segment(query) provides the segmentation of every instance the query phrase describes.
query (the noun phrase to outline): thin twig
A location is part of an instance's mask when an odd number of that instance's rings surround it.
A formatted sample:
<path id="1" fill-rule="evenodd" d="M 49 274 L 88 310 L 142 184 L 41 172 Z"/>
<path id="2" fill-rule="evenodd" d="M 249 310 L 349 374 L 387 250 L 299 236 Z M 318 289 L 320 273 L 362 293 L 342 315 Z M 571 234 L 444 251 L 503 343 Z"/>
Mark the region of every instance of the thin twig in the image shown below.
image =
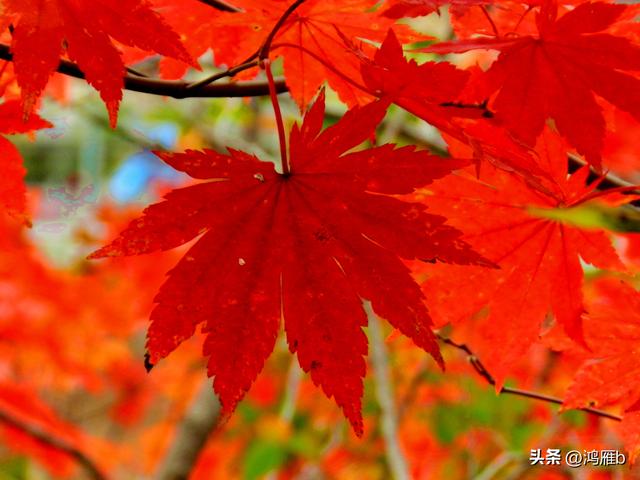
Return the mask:
<path id="1" fill-rule="evenodd" d="M 479 6 L 489 23 L 496 38 L 500 38 L 499 32 L 492 18 L 484 5 L 479 5 Z"/>
<path id="2" fill-rule="evenodd" d="M 275 37 L 288 18 L 305 0 L 298 0 L 288 8 L 278 20 L 261 45 L 256 51 L 239 64 L 224 71 L 190 84 L 187 88 L 188 90 L 199 88 L 210 84 L 219 79 L 226 77 L 232 77 L 243 71 L 258 65 L 264 60 L 268 58 L 272 42 Z"/>
<path id="3" fill-rule="evenodd" d="M 482 363 L 470 349 L 467 345 L 458 343 L 446 337 L 437 334 L 438 339 L 444 343 L 464 352 L 467 356 L 471 364 L 478 374 L 486 380 L 488 384 L 495 386 L 496 382 L 494 378 Z M 564 401 L 560 398 L 536 392 L 515 388 L 503 386 L 498 393 L 502 393 L 515 395 L 560 405 L 564 405 Z M 589 407 L 577 408 L 577 409 L 591 414 L 616 421 L 622 421 L 622 417 L 605 411 Z"/>
<path id="4" fill-rule="evenodd" d="M 126 67 L 125 69 L 127 73 L 140 77 L 143 77 L 148 78 L 148 75 L 145 74 L 137 70 L 130 67 Z"/>
<path id="5" fill-rule="evenodd" d="M 276 23 L 271 31 L 266 38 L 263 44 L 259 50 L 257 55 L 260 60 L 263 60 L 268 58 L 271 47 L 273 40 L 277 34 L 280 29 L 291 15 L 305 0 L 297 0 L 287 8 L 283 14 Z"/>
<path id="6" fill-rule="evenodd" d="M 587 181 L 590 183 L 599 179 L 600 182 L 597 187 L 597 190 L 602 191 L 617 188 L 631 188 L 632 184 L 610 173 L 603 174 L 598 174 L 591 166 Z M 405 123 L 398 133 L 414 144 L 421 144 L 437 155 L 448 156 L 448 152 L 441 146 L 419 134 Z M 573 173 L 579 169 L 587 165 L 587 163 L 573 155 L 568 155 L 568 169 L 569 173 Z M 636 207 L 640 207 L 640 200 L 634 200 L 627 204 Z"/>
<path id="7" fill-rule="evenodd" d="M 220 79 L 227 77 L 232 77 L 243 71 L 254 67 L 258 65 L 258 60 L 252 60 L 228 69 L 222 72 L 215 74 L 191 84 L 186 87 L 187 90 L 201 88 L 214 82 Z"/>
<path id="8" fill-rule="evenodd" d="M 371 354 L 376 396 L 381 410 L 381 429 L 385 447 L 385 453 L 392 478 L 396 480 L 409 480 L 409 475 L 408 465 L 399 443 L 398 436 L 398 414 L 394 400 L 392 382 L 390 378 L 386 349 L 379 319 L 374 312 L 369 301 L 363 301 L 363 306 L 368 318 Z"/>
<path id="9" fill-rule="evenodd" d="M 598 190 L 606 190 L 620 188 L 629 188 L 635 185 L 622 179 L 610 173 L 606 173 L 604 176 L 596 171 L 591 165 L 587 181 L 590 183 L 596 181 L 601 181 L 598 185 Z M 568 167 L 569 173 L 573 173 L 583 167 L 588 165 L 586 162 L 573 155 L 568 155 L 569 166 Z M 636 206 L 640 206 L 640 202 L 636 201 L 629 202 Z"/>
<path id="10" fill-rule="evenodd" d="M 0 409 L 0 422 L 1 422 L 22 432 L 42 443 L 52 448 L 60 451 L 72 457 L 88 474 L 93 480 L 107 480 L 108 477 L 104 474 L 92 460 L 80 450 L 66 441 L 56 437 L 46 432 L 38 426 L 30 425 L 14 417 L 10 413 Z"/>
<path id="11" fill-rule="evenodd" d="M 222 11 L 238 13 L 243 11 L 243 10 L 228 3 L 222 0 L 197 0 L 200 2 Z"/>
<path id="12" fill-rule="evenodd" d="M 505 467 L 514 460 L 519 460 L 511 452 L 505 451 L 500 454 L 496 457 L 477 475 L 473 477 L 473 480 L 490 480 L 496 477 L 497 473 Z"/>
<path id="13" fill-rule="evenodd" d="M 179 99 L 188 98 L 219 98 L 264 96 L 269 94 L 269 86 L 267 82 L 261 81 L 253 81 L 208 85 L 201 88 L 189 89 L 190 82 L 163 80 L 126 74 L 124 78 L 124 89 L 155 95 L 166 96 Z M 76 78 L 84 79 L 85 75 L 75 63 L 61 59 L 57 72 Z M 9 46 L 0 44 L 0 60 L 14 61 Z M 283 78 L 276 78 L 274 83 L 277 93 L 283 93 L 289 91 Z"/>

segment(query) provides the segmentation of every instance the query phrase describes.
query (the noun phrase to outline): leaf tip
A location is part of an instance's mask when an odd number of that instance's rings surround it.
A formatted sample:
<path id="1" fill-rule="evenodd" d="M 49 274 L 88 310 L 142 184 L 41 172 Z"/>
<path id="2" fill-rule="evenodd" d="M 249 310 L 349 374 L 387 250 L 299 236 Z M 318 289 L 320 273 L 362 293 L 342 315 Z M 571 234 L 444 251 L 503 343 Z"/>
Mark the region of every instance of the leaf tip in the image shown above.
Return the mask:
<path id="1" fill-rule="evenodd" d="M 355 423 L 351 423 L 353 429 L 356 436 L 360 439 L 362 438 L 364 433 L 364 429 L 362 420 L 359 420 L 359 421 Z"/>
<path id="2" fill-rule="evenodd" d="M 150 355 L 147 351 L 144 356 L 144 367 L 147 373 L 148 373 L 154 368 L 155 364 L 152 363 Z"/>
<path id="3" fill-rule="evenodd" d="M 102 248 L 101 248 L 93 252 L 86 257 L 87 260 L 94 260 L 102 258 L 109 256 L 104 250 L 106 249 Z"/>

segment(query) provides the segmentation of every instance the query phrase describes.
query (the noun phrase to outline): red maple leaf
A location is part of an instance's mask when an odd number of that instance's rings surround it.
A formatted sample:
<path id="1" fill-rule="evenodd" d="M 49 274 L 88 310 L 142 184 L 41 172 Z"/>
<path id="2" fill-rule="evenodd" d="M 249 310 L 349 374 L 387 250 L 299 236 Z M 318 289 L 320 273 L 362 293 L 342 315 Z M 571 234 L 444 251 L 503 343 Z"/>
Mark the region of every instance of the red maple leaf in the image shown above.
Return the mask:
<path id="1" fill-rule="evenodd" d="M 554 119 L 558 130 L 591 163 L 599 166 L 606 124 L 596 98 L 601 98 L 640 119 L 640 82 L 632 72 L 640 70 L 640 47 L 626 38 L 602 32 L 610 28 L 625 12 L 628 6 L 602 3 L 584 3 L 557 19 L 557 3 L 552 0 L 544 0 L 536 20 L 538 35 L 515 35 L 473 38 L 441 43 L 426 49 L 432 52 L 463 52 L 474 49 L 489 49 L 500 50 L 500 57 L 481 78 L 479 90 L 488 95 L 497 92 L 490 105 L 499 120 L 514 134 L 529 145 L 534 145 L 548 117 Z"/>
<path id="2" fill-rule="evenodd" d="M 539 139 L 537 147 L 541 165 L 553 180 L 547 184 L 546 194 L 529 186 L 517 176 L 484 164 L 479 179 L 474 170 L 440 180 L 427 189 L 425 198 L 434 212 L 446 216 L 453 225 L 465 231 L 465 239 L 480 253 L 500 266 L 498 271 L 473 266 L 461 267 L 442 265 L 424 266 L 427 277 L 424 287 L 430 292 L 428 305 L 436 323 L 440 325 L 450 322 L 458 324 L 472 320 L 476 334 L 469 341 L 497 379 L 501 382 L 515 361 L 521 357 L 538 338 L 546 315 L 551 312 L 569 336 L 579 342 L 583 342 L 582 316 L 585 311 L 582 292 L 583 272 L 579 259 L 603 269 L 620 270 L 624 269 L 606 233 L 598 228 L 586 229 L 554 217 L 554 212 L 571 211 L 603 192 L 593 193 L 598 182 L 587 185 L 588 168 L 582 168 L 572 175 L 567 174 L 567 151 L 559 135 L 547 128 Z M 617 203 L 622 202 L 618 193 L 612 195 Z"/>
<path id="3" fill-rule="evenodd" d="M 385 98 L 458 140 L 472 147 L 474 156 L 478 163 L 482 160 L 487 160 L 502 168 L 517 171 L 532 180 L 537 176 L 544 176 L 544 172 L 540 169 L 528 148 L 517 142 L 501 127 L 482 117 L 488 112 L 484 106 L 463 103 L 456 101 L 463 91 L 469 79 L 469 73 L 447 62 L 426 62 L 419 65 L 414 59 L 405 59 L 402 46 L 392 29 L 389 31 L 386 38 L 371 60 L 362 52 L 354 51 L 360 56 L 362 63 L 362 76 L 368 88 L 380 97 Z"/>
<path id="4" fill-rule="evenodd" d="M 0 24 L 13 24 L 14 28 L 11 48 L 14 58 L 16 76 L 21 89 L 26 114 L 31 112 L 52 74 L 57 68 L 63 52 L 79 65 L 89 83 L 98 90 L 107 107 L 112 125 L 116 123 L 119 103 L 122 97 L 123 79 L 125 68 L 119 51 L 113 41 L 175 58 L 191 64 L 191 58 L 181 45 L 179 37 L 156 12 L 152 10 L 146 0 L 131 0 L 124 2 L 117 0 L 52 0 L 44 2 L 39 0 L 5 0 Z"/>
<path id="5" fill-rule="evenodd" d="M 377 2 L 373 0 L 307 0 L 297 8 L 279 29 L 272 43 L 271 58 L 283 57 L 286 82 L 294 99 L 301 109 L 305 109 L 325 80 L 337 92 L 341 99 L 350 106 L 370 102 L 374 98 L 356 86 L 360 82 L 360 63 L 345 45 L 344 38 L 354 41 L 381 42 L 395 20 L 381 16 L 373 9 Z M 244 11 L 237 13 L 219 12 L 196 5 L 188 6 L 194 14 L 177 16 L 184 6 L 174 0 L 155 0 L 175 13 L 175 18 L 170 20 L 178 31 L 185 33 L 187 46 L 196 55 L 202 55 L 210 46 L 214 51 L 216 64 L 237 65 L 259 49 L 286 9 L 293 4 L 293 0 L 239 0 L 232 3 Z M 396 25 L 396 30 L 403 41 L 408 42 L 430 38 L 414 32 L 406 25 Z M 374 48 L 368 43 L 362 46 L 370 52 Z"/>
<path id="6" fill-rule="evenodd" d="M 173 248 L 202 235 L 174 269 L 157 296 L 147 346 L 152 364 L 169 354 L 202 323 L 206 338 L 203 351 L 209 358 L 208 369 L 226 414 L 230 414 L 253 382 L 273 348 L 282 314 L 290 351 L 297 353 L 302 368 L 339 404 L 358 435 L 362 433 L 361 402 L 367 341 L 362 328 L 368 323 L 360 299 L 370 299 L 374 310 L 436 359 L 442 362 L 421 291 L 400 259 L 436 259 L 464 264 L 484 261 L 459 239 L 460 232 L 445 225 L 444 218 L 427 213 L 423 204 L 405 202 L 392 195 L 407 194 L 469 162 L 437 158 L 411 147 L 395 148 L 392 144 L 345 154 L 370 136 L 385 113 L 387 104 L 380 101 L 350 110 L 338 123 L 321 132 L 324 113 L 323 94 L 306 115 L 301 126 L 292 128 L 290 139 L 291 173 L 278 174 L 272 165 L 240 151 L 230 150 L 228 156 L 209 150 L 158 154 L 165 162 L 195 178 L 213 180 L 171 192 L 162 203 L 152 205 L 112 243 L 92 254 L 91 258 L 138 254 Z"/>
<path id="7" fill-rule="evenodd" d="M 589 313 L 585 319 L 585 340 L 590 349 L 589 354 L 576 373 L 564 399 L 563 408 L 604 407 L 615 405 L 623 410 L 622 420 L 620 430 L 625 445 L 633 462 L 640 452 L 640 384 L 637 377 L 640 372 L 640 362 L 638 362 L 640 334 L 640 294 L 630 285 L 616 279 L 599 279 L 594 284 L 588 301 Z"/>
<path id="8" fill-rule="evenodd" d="M 17 215 L 23 214 L 25 210 L 25 192 L 24 179 L 25 171 L 20 153 L 12 143 L 0 135 L 0 176 L 2 180 L 0 184 L 0 205 L 7 210 L 10 214 Z M 52 127 L 52 125 L 35 114 L 26 122 L 22 121 L 20 101 L 14 100 L 0 104 L 0 134 L 8 135 L 29 132 L 39 129 Z"/>
<path id="9" fill-rule="evenodd" d="M 640 294 L 631 286 L 621 281 L 612 279 L 604 279 L 596 282 L 589 303 L 589 314 L 585 320 L 585 339 L 592 352 L 577 372 L 564 400 L 565 408 L 577 408 L 589 406 L 606 406 L 620 402 L 626 411 L 640 411 L 640 383 L 637 378 L 640 371 L 640 362 L 638 362 L 640 333 Z"/>

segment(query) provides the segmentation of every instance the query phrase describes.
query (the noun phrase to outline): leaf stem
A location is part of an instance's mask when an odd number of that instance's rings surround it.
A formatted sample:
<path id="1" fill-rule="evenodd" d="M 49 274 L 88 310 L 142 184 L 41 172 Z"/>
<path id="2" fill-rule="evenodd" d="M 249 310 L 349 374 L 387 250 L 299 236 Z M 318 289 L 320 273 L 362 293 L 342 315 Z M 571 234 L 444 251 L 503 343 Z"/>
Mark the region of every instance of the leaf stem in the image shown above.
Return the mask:
<path id="1" fill-rule="evenodd" d="M 529 12 L 533 10 L 534 6 L 533 5 L 529 5 L 527 9 L 525 11 L 521 16 L 516 24 L 513 29 L 513 34 L 517 33 L 517 31 L 520 25 Z"/>
<path id="2" fill-rule="evenodd" d="M 290 168 L 287 157 L 287 149 L 286 138 L 283 119 L 276 92 L 274 79 L 271 70 L 271 63 L 268 58 L 263 60 L 262 67 L 265 71 L 268 80 L 270 97 L 273 107 L 277 125 L 280 149 L 282 174 L 286 176 L 290 175 Z"/>

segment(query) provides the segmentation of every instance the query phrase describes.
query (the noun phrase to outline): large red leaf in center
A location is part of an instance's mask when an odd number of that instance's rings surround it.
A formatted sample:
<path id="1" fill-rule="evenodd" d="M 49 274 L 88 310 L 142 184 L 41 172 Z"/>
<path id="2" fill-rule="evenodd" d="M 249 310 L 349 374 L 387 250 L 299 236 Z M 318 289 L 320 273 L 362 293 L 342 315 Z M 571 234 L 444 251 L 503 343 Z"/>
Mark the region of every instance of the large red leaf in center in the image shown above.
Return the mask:
<path id="1" fill-rule="evenodd" d="M 93 254 L 92 258 L 137 254 L 172 248 L 203 235 L 169 274 L 156 299 L 147 345 L 152 364 L 170 353 L 200 325 L 207 334 L 203 351 L 209 358 L 208 368 L 226 414 L 231 413 L 255 379 L 274 346 L 282 315 L 290 351 L 297 353 L 302 368 L 341 406 L 357 434 L 362 434 L 361 403 L 367 341 L 362 328 L 368 323 L 360 299 L 370 299 L 376 312 L 442 363 L 422 293 L 401 259 L 437 259 L 457 263 L 483 262 L 459 237 L 460 232 L 444 224 L 444 218 L 427 213 L 424 205 L 402 201 L 391 194 L 406 194 L 469 162 L 436 158 L 423 151 L 389 145 L 344 154 L 368 138 L 386 111 L 386 103 L 377 102 L 349 111 L 337 124 L 321 132 L 325 100 L 321 97 L 305 117 L 302 127 L 294 126 L 290 140 L 291 174 L 283 175 L 251 155 L 231 149 L 228 156 L 213 151 L 158 154 L 164 161 L 195 178 L 213 180 L 171 192 L 164 202 L 150 206 L 114 242 Z"/>

